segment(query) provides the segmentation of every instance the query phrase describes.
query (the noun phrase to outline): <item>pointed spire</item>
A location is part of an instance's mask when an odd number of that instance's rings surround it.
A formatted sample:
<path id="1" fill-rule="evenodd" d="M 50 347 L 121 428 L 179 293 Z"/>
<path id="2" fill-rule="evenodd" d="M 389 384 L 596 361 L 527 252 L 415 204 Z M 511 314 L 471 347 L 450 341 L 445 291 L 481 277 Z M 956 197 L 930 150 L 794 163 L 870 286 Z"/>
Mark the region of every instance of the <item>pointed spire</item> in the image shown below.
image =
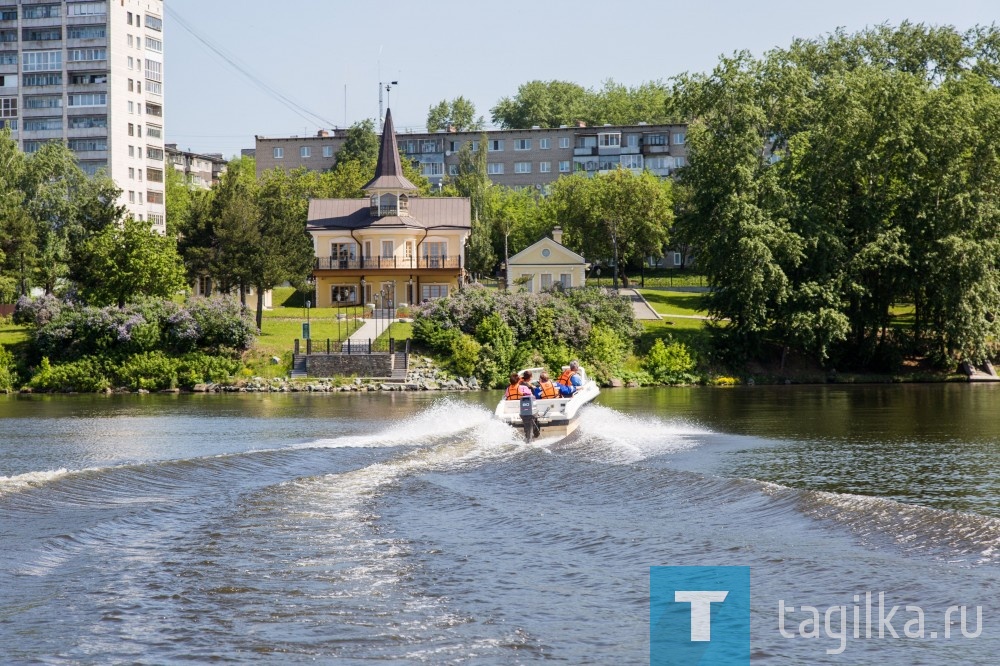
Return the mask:
<path id="1" fill-rule="evenodd" d="M 363 189 L 367 191 L 376 190 L 411 191 L 419 189 L 404 176 L 391 115 L 391 109 L 387 109 L 381 140 L 375 176 Z"/>

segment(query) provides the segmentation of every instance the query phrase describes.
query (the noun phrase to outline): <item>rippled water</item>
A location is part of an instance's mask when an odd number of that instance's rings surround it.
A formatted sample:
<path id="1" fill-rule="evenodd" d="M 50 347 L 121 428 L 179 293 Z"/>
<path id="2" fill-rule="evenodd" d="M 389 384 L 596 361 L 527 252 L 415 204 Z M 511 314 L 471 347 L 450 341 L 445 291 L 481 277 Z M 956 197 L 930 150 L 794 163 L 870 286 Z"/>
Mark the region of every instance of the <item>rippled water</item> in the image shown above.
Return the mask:
<path id="1" fill-rule="evenodd" d="M 579 431 L 567 439 L 521 445 L 513 431 L 491 420 L 492 395 L 91 396 L 0 399 L 0 661 L 7 663 L 158 663 L 219 661 L 273 663 L 510 663 L 635 664 L 647 663 L 650 565 L 749 565 L 752 572 L 752 646 L 754 663 L 993 664 L 1000 649 L 998 587 L 1000 581 L 999 386 L 901 387 L 762 387 L 736 390 L 688 389 L 606 392 L 586 411 Z M 850 639 L 842 655 L 826 654 L 838 640 L 781 637 L 777 603 L 831 607 L 868 592 L 884 592 L 888 603 L 925 608 L 927 629 L 942 628 L 945 609 L 954 604 L 983 607 L 982 633 L 968 640 L 954 626 L 952 639 Z"/>

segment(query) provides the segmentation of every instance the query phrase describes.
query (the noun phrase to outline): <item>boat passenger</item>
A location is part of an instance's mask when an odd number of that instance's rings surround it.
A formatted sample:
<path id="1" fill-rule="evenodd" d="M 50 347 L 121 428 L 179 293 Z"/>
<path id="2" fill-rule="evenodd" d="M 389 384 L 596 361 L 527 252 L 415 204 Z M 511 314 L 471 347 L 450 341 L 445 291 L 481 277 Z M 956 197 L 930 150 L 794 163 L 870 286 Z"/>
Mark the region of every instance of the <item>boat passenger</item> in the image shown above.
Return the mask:
<path id="1" fill-rule="evenodd" d="M 582 380 L 579 371 L 579 366 L 578 361 L 572 360 L 569 365 L 568 369 L 563 372 L 557 381 L 560 386 L 558 387 L 562 395 L 566 395 L 570 396 L 578 390 L 582 384 Z"/>
<path id="2" fill-rule="evenodd" d="M 505 400 L 518 400 L 522 397 L 530 396 L 531 392 L 530 388 L 522 380 L 517 372 L 512 372 L 510 376 L 510 382 L 505 394 Z"/>
<path id="3" fill-rule="evenodd" d="M 547 372 L 543 370 L 540 374 L 538 387 L 534 389 L 534 394 L 537 399 L 553 399 L 559 397 L 559 390 L 556 385 L 552 382 Z"/>

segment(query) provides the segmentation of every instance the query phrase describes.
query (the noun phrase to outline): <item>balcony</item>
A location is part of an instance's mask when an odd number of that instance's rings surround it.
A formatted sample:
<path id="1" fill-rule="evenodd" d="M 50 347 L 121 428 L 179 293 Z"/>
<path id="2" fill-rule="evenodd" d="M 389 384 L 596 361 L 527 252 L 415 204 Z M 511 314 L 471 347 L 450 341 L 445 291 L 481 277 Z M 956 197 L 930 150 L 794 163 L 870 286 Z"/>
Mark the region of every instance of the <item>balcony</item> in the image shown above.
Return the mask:
<path id="1" fill-rule="evenodd" d="M 591 147 L 578 147 L 574 148 L 574 156 L 588 156 L 597 155 L 598 148 L 595 146 Z"/>
<path id="2" fill-rule="evenodd" d="M 383 270 L 456 269 L 460 268 L 460 257 L 451 257 L 447 256 L 435 257 L 419 257 L 404 258 L 390 257 L 373 257 L 361 259 L 339 259 L 335 257 L 316 257 L 315 270 Z"/>

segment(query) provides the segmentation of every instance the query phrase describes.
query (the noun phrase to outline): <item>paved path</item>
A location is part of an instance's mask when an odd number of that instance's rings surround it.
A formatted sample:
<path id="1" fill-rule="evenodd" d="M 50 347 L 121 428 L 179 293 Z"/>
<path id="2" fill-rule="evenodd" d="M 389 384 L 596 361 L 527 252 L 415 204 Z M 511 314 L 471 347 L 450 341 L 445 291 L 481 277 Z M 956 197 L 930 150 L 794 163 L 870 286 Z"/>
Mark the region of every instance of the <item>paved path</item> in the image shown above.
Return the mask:
<path id="1" fill-rule="evenodd" d="M 345 350 L 348 339 L 353 347 L 363 344 L 366 348 L 369 340 L 374 342 L 378 336 L 382 334 L 395 319 L 394 317 L 388 316 L 383 313 L 376 313 L 376 316 L 362 320 L 362 326 L 355 331 L 352 335 L 347 338 L 343 344 Z"/>
<path id="2" fill-rule="evenodd" d="M 619 295 L 630 299 L 636 319 L 643 320 L 658 320 L 663 319 L 635 289 L 619 289 Z"/>

